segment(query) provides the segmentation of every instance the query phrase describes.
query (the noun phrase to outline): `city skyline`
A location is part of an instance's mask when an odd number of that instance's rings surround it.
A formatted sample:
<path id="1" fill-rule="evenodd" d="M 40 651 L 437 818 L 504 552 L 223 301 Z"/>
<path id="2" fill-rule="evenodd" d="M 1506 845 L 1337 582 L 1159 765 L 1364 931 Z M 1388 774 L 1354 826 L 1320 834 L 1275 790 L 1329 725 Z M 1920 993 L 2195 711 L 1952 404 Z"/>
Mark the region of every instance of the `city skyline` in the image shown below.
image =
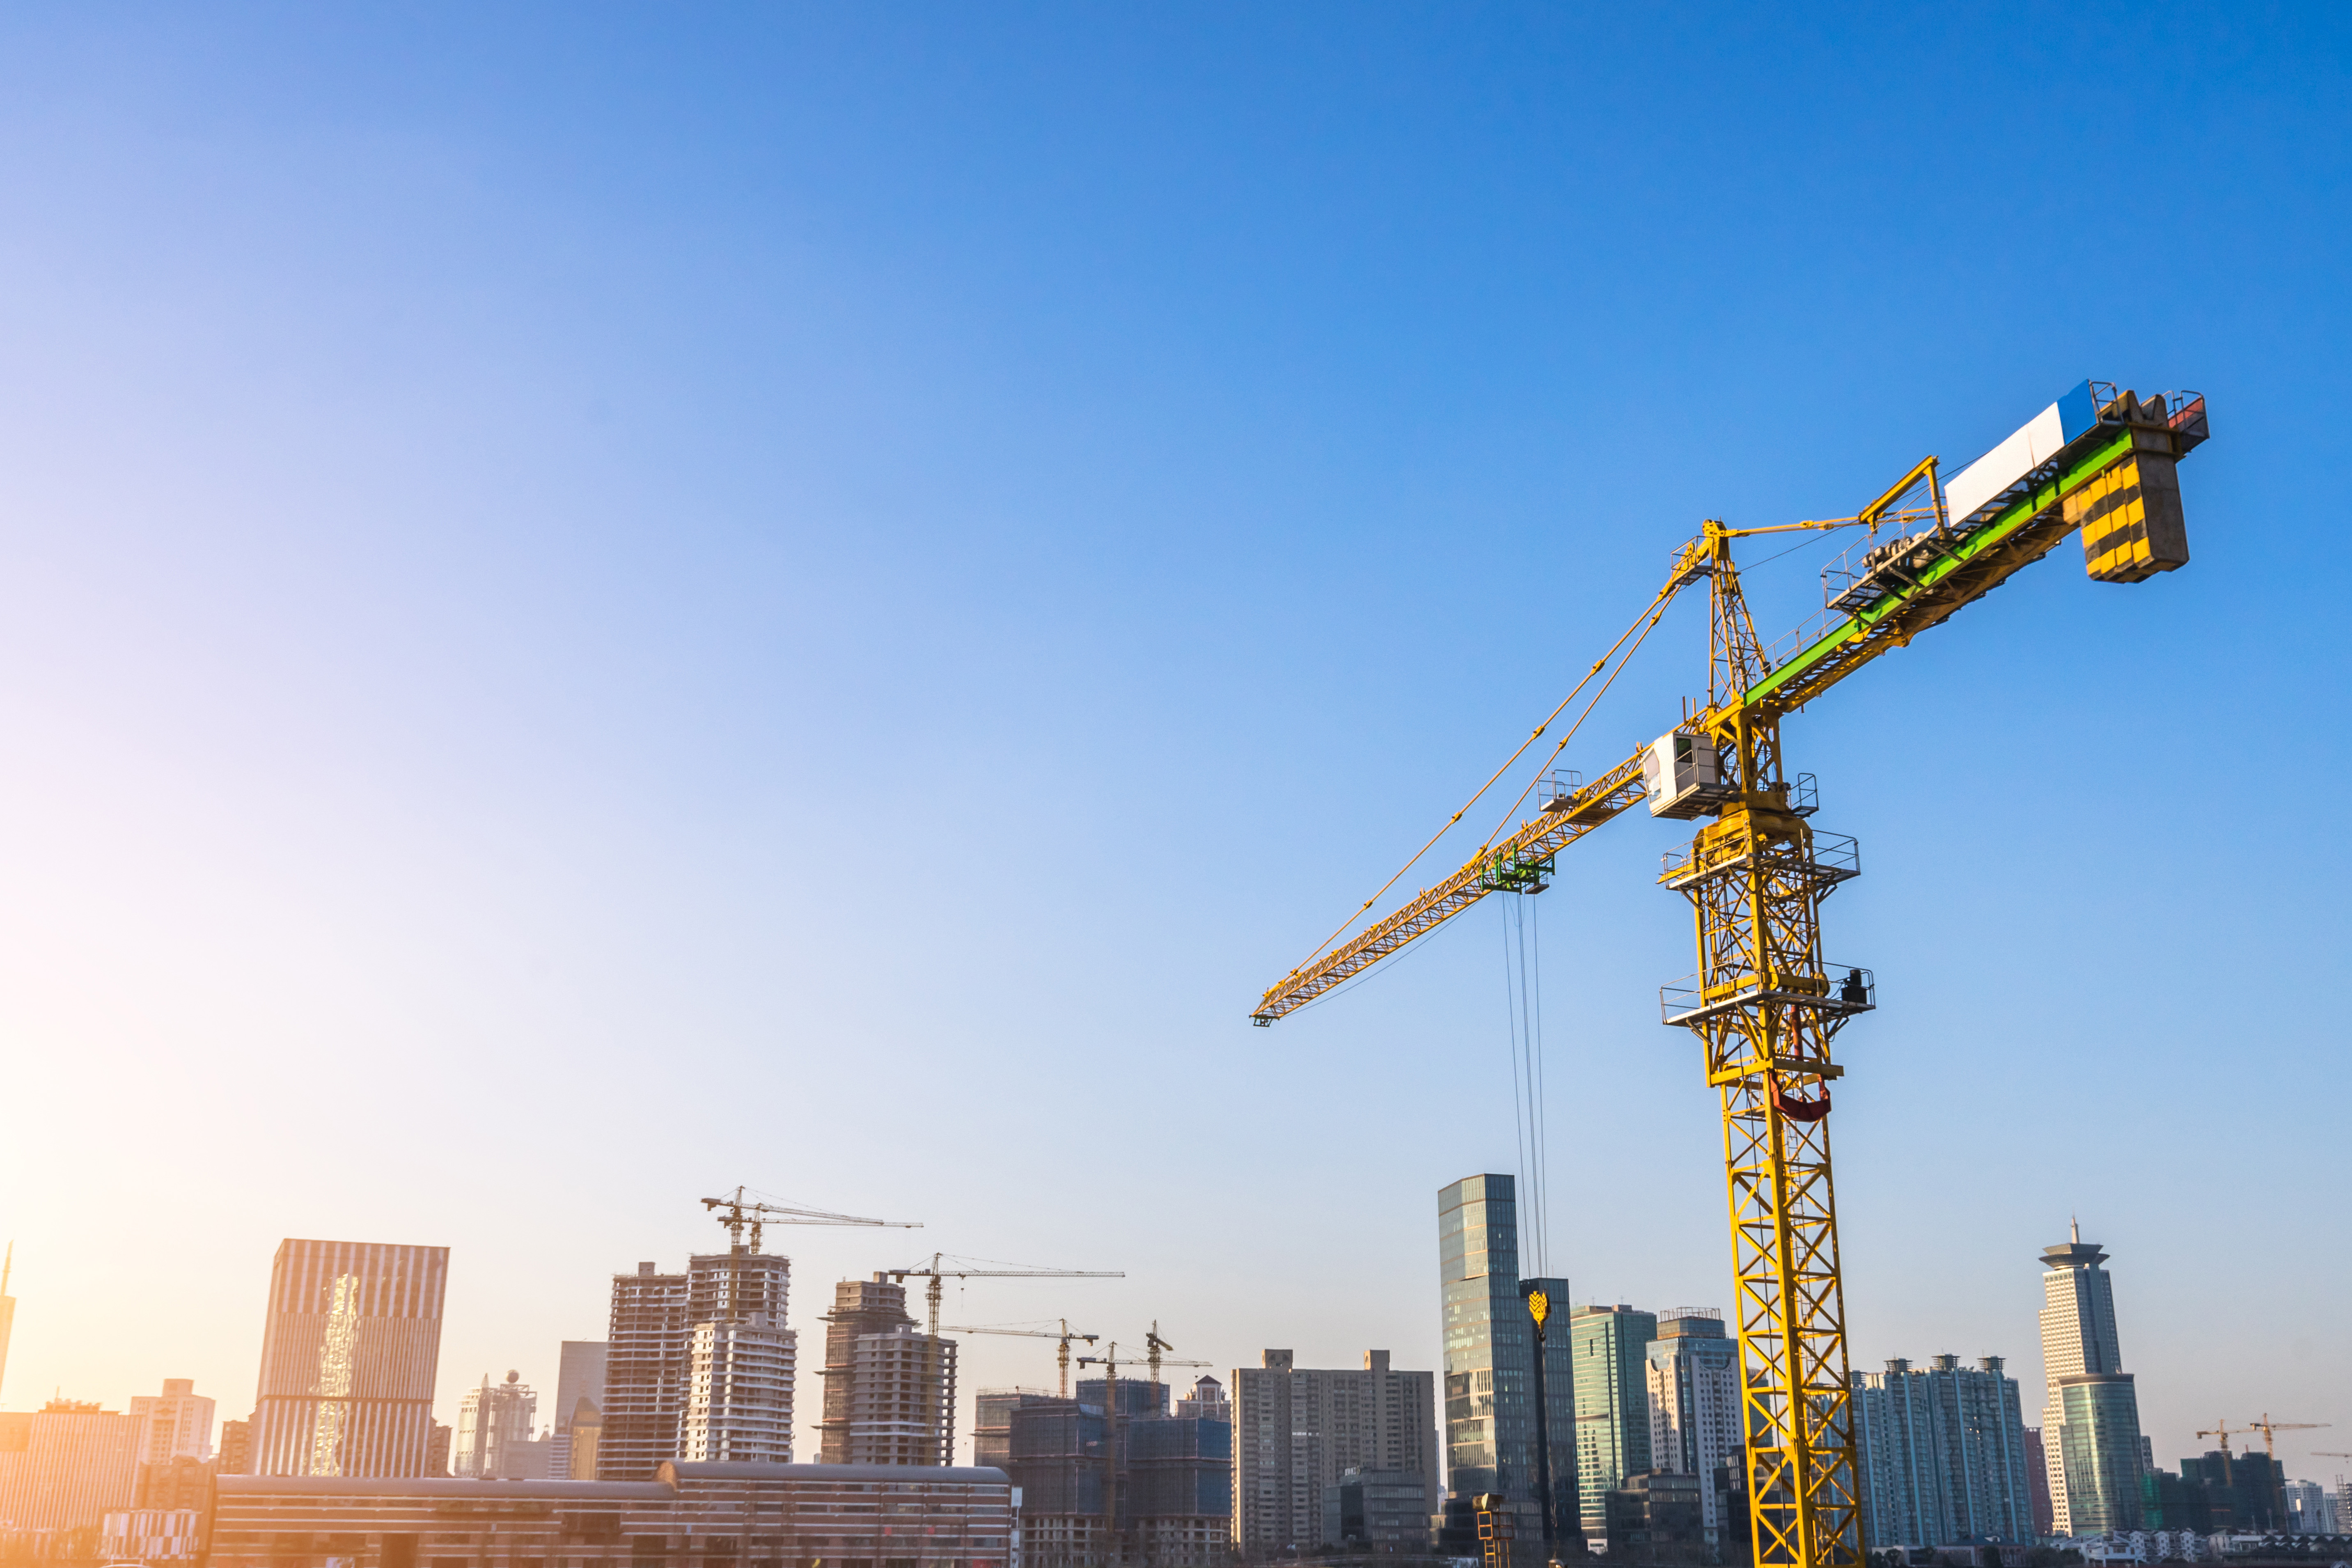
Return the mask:
<path id="1" fill-rule="evenodd" d="M 1344 1366 L 1366 1346 L 1441 1366 L 1428 1195 L 1469 1170 L 1518 1173 L 1510 1008 L 1482 909 L 1359 988 L 1285 1023 L 1249 1028 L 1259 992 L 1398 870 L 1590 664 L 1701 520 L 1845 516 L 1930 452 L 1957 468 L 2086 374 L 2207 392 L 2215 438 L 2179 473 L 2195 560 L 2130 589 L 2053 560 L 1790 722 L 1791 765 L 1818 776 L 1822 829 L 1856 836 L 1867 873 L 1825 905 L 1826 952 L 1869 965 L 1876 1010 L 1840 1036 L 1834 1134 L 1851 1366 L 1998 1354 L 2043 1410 L 2035 1282 L 2020 1259 L 2078 1212 L 2129 1261 L 2128 1363 L 2159 1465 L 2221 1414 L 2336 1422 L 2280 1455 L 2352 1446 L 2352 1358 L 2316 1328 L 2351 1293 L 2341 1248 L 2263 1248 L 2230 1260 L 2226 1288 L 2279 1326 L 2215 1337 L 2210 1239 L 2245 1207 L 2332 1205 L 2338 1049 L 2266 981 L 2330 973 L 2347 917 L 2322 890 L 2348 848 L 2284 790 L 2210 809 L 2221 761 L 2308 736 L 2323 775 L 2347 563 L 2326 547 L 2334 426 L 2309 415 L 2351 333 L 2351 20 L 2092 8 L 1993 28 L 1949 12 L 1698 26 L 1668 15 L 1059 11 L 988 21 L 920 3 L 887 15 L 18 10 L 0 18 L 0 1235 L 15 1241 L 6 1408 L 55 1393 L 114 1407 L 185 1378 L 241 1421 L 257 1385 L 269 1260 L 286 1237 L 383 1237 L 450 1257 L 434 1410 L 512 1368 L 543 1392 L 565 1342 L 605 1333 L 610 1277 L 713 1243 L 698 1194 L 751 1183 L 912 1223 L 934 1247 L 1127 1279 L 952 1283 L 950 1321 L 1070 1322 L 1122 1340 L 1157 1322 L 1186 1355 Z M 1656 872 L 1688 831 L 1634 814 L 1564 861 L 1539 915 L 1552 1186 L 1544 1271 L 1574 1302 L 1730 1309 L 1719 1126 L 1692 1042 L 1660 1027 L 1657 989 L 1689 969 L 1689 910 Z M 1706 629 L 1687 604 L 1662 621 L 1560 763 L 1589 772 L 1657 734 L 1706 683 Z M 835 1283 L 906 1265 L 908 1232 L 795 1236 L 796 1455 L 812 1452 L 814 1314 Z M 2125 125 L 2163 128 L 2163 200 L 2084 222 L 2080 170 Z M 1745 552 L 1763 636 L 1818 612 L 1823 548 Z M 982 1387 L 1053 1385 L 1046 1342 L 974 1337 L 958 1366 L 961 1434 Z M 1106 1135 L 1104 1180 L 1007 1130 L 1049 1120 Z M 1489 798 L 1400 888 L 1489 830 Z M 2128 734 L 2128 761 L 2101 774 L 2084 739 Z M 2154 309 L 2118 256 L 2180 283 Z M 2309 844 L 2315 875 L 2283 872 L 2277 847 Z"/>

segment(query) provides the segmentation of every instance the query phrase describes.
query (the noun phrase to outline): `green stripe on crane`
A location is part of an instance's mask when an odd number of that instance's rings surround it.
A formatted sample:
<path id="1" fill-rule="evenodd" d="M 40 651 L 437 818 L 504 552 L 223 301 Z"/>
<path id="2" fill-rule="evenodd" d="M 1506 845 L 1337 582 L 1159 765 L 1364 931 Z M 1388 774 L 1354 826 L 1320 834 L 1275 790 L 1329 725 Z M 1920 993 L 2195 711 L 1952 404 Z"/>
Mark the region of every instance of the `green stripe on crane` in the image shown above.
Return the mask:
<path id="1" fill-rule="evenodd" d="M 1855 640 L 1910 604 L 1918 595 L 2011 537 L 2052 503 L 2029 497 L 2015 503 L 1962 543 L 1958 550 L 1922 571 L 1918 584 L 1852 616 L 1743 694 L 1744 706 L 1755 706 L 1847 642 Z M 2133 449 L 2133 433 L 2125 429 L 2115 440 L 2098 448 L 2061 474 L 2054 488 L 2057 500 L 2080 488 Z"/>

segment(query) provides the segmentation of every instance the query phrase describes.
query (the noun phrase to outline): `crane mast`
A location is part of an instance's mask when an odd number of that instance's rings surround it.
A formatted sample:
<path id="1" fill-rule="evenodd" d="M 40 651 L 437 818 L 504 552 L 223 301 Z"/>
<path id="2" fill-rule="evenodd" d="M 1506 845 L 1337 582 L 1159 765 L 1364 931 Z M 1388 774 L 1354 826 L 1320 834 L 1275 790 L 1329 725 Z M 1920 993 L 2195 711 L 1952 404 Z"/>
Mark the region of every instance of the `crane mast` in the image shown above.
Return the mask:
<path id="1" fill-rule="evenodd" d="M 1561 849 L 1645 799 L 1653 816 L 1707 820 L 1685 848 L 1667 854 L 1659 882 L 1691 902 L 1699 970 L 1683 984 L 1661 988 L 1662 1019 L 1699 1039 L 1707 1084 L 1718 1093 L 1732 1247 L 1754 1560 L 1759 1568 L 1856 1568 L 1864 1553 L 1829 1127 L 1836 1034 L 1876 1001 L 1870 972 L 1825 960 L 1820 902 L 1860 868 L 1853 840 L 1814 833 L 1811 796 L 1786 769 L 1780 721 L 1877 658 L 1942 622 L 2081 531 L 2087 574 L 2098 581 L 2133 583 L 2189 560 L 2173 465 L 2208 436 L 2204 398 L 2192 393 L 2142 399 L 2105 383 L 2084 382 L 1948 483 L 1927 457 L 1853 518 L 1738 530 L 1710 520 L 1685 548 L 1645 616 L 1653 625 L 1679 594 L 1704 578 L 1709 584 L 1708 696 L 1680 725 L 1586 785 L 1557 794 L 1539 813 L 1351 940 L 1299 965 L 1265 992 L 1251 1018 L 1266 1026 L 1339 986 L 1493 892 L 1541 893 Z M 1823 617 L 1768 649 L 1756 636 L 1730 546 L 1752 533 L 1865 527 L 1870 537 L 1823 574 Z"/>

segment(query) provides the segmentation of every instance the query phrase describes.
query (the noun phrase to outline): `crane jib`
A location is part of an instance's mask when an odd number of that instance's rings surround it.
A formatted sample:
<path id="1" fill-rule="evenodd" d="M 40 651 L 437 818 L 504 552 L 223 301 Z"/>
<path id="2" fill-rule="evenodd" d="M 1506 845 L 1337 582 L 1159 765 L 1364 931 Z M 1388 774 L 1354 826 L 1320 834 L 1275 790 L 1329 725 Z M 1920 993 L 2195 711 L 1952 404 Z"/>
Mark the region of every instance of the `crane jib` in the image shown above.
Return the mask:
<path id="1" fill-rule="evenodd" d="M 2085 486 L 2134 450 L 2134 435 L 2125 428 L 2061 468 L 2053 481 L 2035 488 L 1959 543 L 1952 552 L 1920 573 L 1917 583 L 1849 617 L 1744 692 L 1743 703 L 1755 707 L 1780 692 L 1843 647 L 1864 637 L 1885 623 L 1898 616 L 1942 582 L 1972 563 L 1990 554 L 2067 495 Z"/>

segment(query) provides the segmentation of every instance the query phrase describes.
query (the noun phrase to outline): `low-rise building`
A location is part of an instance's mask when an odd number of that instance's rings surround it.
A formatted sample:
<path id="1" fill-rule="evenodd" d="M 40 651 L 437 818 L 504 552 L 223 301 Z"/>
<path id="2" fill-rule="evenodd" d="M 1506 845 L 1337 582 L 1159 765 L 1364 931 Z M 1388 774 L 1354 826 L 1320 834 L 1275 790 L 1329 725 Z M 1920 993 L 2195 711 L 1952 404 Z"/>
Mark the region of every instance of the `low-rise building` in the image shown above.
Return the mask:
<path id="1" fill-rule="evenodd" d="M 131 1507 L 136 1491 L 139 1422 L 128 1415 L 102 1410 L 98 1404 L 56 1399 L 36 1413 L 0 1413 L 0 1520 L 18 1531 L 65 1531 L 100 1528 L 106 1513 Z"/>
<path id="2" fill-rule="evenodd" d="M 152 1564 L 193 1563 L 203 1555 L 204 1513 L 196 1509 L 142 1509 L 110 1512 L 104 1516 L 98 1548 L 102 1558 L 110 1563 L 138 1563 Z"/>
<path id="3" fill-rule="evenodd" d="M 1385 1553 L 1426 1554 L 1430 1549 L 1430 1521 L 1440 1500 L 1431 1497 L 1425 1477 L 1421 1471 L 1349 1468 L 1325 1490 L 1323 1545 Z"/>
<path id="4" fill-rule="evenodd" d="M 627 1482 L 425 1479 L 232 1477 L 219 1480 L 208 1568 L 785 1568 L 815 1561 L 887 1568 L 1012 1568 L 1012 1488 L 1003 1470 L 987 1468 L 675 1462 L 661 1464 L 653 1481 Z"/>

